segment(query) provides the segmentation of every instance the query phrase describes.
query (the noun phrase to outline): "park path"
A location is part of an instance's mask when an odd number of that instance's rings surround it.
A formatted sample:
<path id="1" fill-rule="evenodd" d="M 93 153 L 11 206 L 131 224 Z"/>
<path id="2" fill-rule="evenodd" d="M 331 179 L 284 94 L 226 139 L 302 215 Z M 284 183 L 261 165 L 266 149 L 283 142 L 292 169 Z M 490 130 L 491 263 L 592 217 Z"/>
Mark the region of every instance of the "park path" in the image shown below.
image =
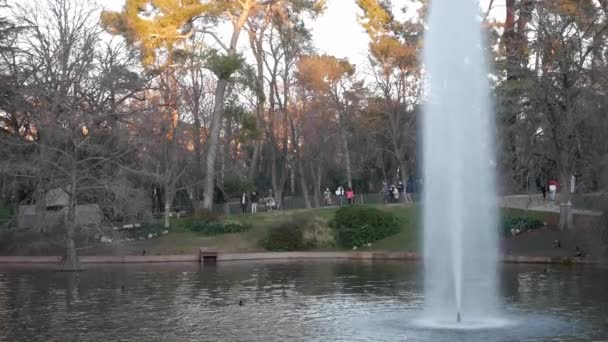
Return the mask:
<path id="1" fill-rule="evenodd" d="M 547 199 L 543 199 L 542 195 L 533 195 L 516 195 L 504 196 L 502 202 L 502 207 L 515 209 L 519 209 L 535 211 L 559 213 L 560 211 L 560 207 L 558 202 L 559 196 L 556 202 L 552 202 Z M 581 215 L 599 217 L 603 215 L 601 211 L 578 208 L 573 208 L 572 214 L 577 215 Z"/>

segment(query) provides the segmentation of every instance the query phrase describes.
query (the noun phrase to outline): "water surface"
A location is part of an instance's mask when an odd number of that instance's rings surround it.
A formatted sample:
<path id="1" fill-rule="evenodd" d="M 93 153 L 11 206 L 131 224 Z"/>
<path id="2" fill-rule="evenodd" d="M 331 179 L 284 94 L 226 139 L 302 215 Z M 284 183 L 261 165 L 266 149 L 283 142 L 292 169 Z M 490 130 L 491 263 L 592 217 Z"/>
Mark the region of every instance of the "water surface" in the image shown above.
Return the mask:
<path id="1" fill-rule="evenodd" d="M 458 330 L 426 328 L 420 321 L 424 302 L 422 269 L 421 265 L 396 262 L 315 262 L 226 263 L 210 267 L 197 264 L 95 267 L 78 274 L 60 273 L 42 269 L 0 267 L 0 341 L 537 341 L 558 340 L 587 341 L 608 339 L 608 269 L 553 267 L 544 273 L 544 267 L 506 266 L 500 273 L 500 294 L 505 307 L 504 327 L 496 329 Z"/>

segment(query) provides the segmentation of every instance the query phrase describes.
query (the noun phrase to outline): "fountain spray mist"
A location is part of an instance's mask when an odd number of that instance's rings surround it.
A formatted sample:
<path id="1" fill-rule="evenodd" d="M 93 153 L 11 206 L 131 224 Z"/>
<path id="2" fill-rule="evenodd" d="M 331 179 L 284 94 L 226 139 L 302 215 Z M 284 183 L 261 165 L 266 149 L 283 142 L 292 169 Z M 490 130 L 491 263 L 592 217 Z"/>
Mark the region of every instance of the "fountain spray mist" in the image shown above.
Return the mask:
<path id="1" fill-rule="evenodd" d="M 497 315 L 497 273 L 498 259 L 497 236 L 497 201 L 495 180 L 494 115 L 490 105 L 488 73 L 478 3 L 474 0 L 432 0 L 428 28 L 425 40 L 424 62 L 427 79 L 428 100 L 423 117 L 423 183 L 425 290 L 425 320 L 437 323 L 483 322 Z"/>

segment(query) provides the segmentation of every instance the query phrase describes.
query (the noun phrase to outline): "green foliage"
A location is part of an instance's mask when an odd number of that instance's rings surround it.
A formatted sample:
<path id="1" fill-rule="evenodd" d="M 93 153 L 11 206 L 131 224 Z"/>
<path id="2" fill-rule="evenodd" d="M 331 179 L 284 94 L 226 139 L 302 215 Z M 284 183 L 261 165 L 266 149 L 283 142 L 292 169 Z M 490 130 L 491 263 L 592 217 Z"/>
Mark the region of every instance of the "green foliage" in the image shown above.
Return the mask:
<path id="1" fill-rule="evenodd" d="M 321 14 L 326 10 L 326 6 L 327 0 L 291 0 L 290 2 L 293 7 L 293 13 L 299 13 L 306 12 L 313 16 L 313 18 Z"/>
<path id="2" fill-rule="evenodd" d="M 127 237 L 131 239 L 145 239 L 153 237 L 157 237 L 163 235 L 164 235 L 165 230 L 164 226 L 160 224 L 156 224 L 148 223 L 149 224 L 144 224 L 140 227 L 131 229 L 126 232 Z"/>
<path id="3" fill-rule="evenodd" d="M 300 251 L 321 248 L 332 247 L 336 244 L 331 230 L 326 221 L 322 217 L 306 215 L 308 216 L 299 215 L 290 219 L 289 221 L 283 222 L 271 228 L 266 236 L 260 243 L 265 249 L 273 251 Z"/>
<path id="4" fill-rule="evenodd" d="M 229 176 L 224 179 L 224 192 L 228 198 L 239 198 L 244 193 L 249 193 L 255 190 L 255 186 L 252 180 L 238 177 L 234 176 Z"/>
<path id="5" fill-rule="evenodd" d="M 260 139 L 262 135 L 260 130 L 258 126 L 257 119 L 251 115 L 246 115 L 241 120 L 241 126 L 240 133 L 238 137 L 239 142 L 244 143 L 258 139 Z"/>
<path id="6" fill-rule="evenodd" d="M 257 72 L 255 68 L 250 64 L 244 63 L 235 76 L 235 82 L 244 86 L 248 89 L 256 93 L 257 97 L 265 100 L 265 94 L 264 90 L 261 86 L 263 82 L 258 82 L 260 81 L 257 76 Z"/>
<path id="7" fill-rule="evenodd" d="M 238 233 L 251 229 L 251 225 L 230 222 L 228 223 L 207 221 L 203 220 L 194 221 L 189 228 L 191 231 L 210 236 L 216 235 Z"/>
<path id="8" fill-rule="evenodd" d="M 217 50 L 212 50 L 207 57 L 206 67 L 215 75 L 220 79 L 227 80 L 244 65 L 244 58 L 240 55 L 228 55 L 222 54 L 216 51 Z"/>
<path id="9" fill-rule="evenodd" d="M 264 248 L 270 251 L 300 251 L 312 249 L 314 246 L 305 242 L 303 224 L 296 221 L 291 221 L 271 228 L 266 237 L 260 243 Z"/>
<path id="10" fill-rule="evenodd" d="M 504 236 L 511 236 L 515 232 L 521 233 L 526 231 L 538 229 L 544 227 L 544 222 L 538 218 L 528 217 L 510 217 L 506 216 L 502 218 L 501 226 L 501 230 Z"/>
<path id="11" fill-rule="evenodd" d="M 162 49 L 171 53 L 182 41 L 189 37 L 192 29 L 191 23 L 194 18 L 204 13 L 214 12 L 216 6 L 212 3 L 203 3 L 199 0 L 126 0 L 122 12 L 102 11 L 101 20 L 103 27 L 111 34 L 124 36 L 128 44 L 137 46 L 140 50 L 142 63 L 146 66 L 152 66 L 157 60 L 157 50 Z"/>
<path id="12" fill-rule="evenodd" d="M 365 207 L 355 206 L 342 208 L 337 211 L 335 217 L 330 223 L 335 235 L 337 244 L 341 247 L 350 248 L 357 246 L 362 246 L 388 237 L 399 233 L 404 225 L 404 221 L 391 213 L 370 207 Z"/>
<path id="13" fill-rule="evenodd" d="M 395 21 L 390 8 L 391 5 L 385 1 L 377 0 L 357 0 L 356 3 L 363 11 L 363 16 L 359 18 L 361 24 L 371 37 L 385 32 L 390 30 L 390 26 Z"/>

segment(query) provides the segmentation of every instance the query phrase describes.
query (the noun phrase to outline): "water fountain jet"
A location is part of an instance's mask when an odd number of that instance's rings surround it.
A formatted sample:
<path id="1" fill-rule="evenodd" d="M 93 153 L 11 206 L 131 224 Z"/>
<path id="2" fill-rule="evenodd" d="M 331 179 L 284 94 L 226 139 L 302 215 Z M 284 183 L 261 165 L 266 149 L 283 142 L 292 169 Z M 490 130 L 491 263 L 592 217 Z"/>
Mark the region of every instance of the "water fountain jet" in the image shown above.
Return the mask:
<path id="1" fill-rule="evenodd" d="M 423 200 L 425 280 L 425 320 L 439 324 L 454 325 L 454 313 L 459 326 L 463 316 L 467 315 L 467 325 L 481 323 L 497 318 L 497 267 L 498 261 L 496 192 L 495 188 L 493 112 L 490 105 L 489 80 L 477 0 L 432 0 L 430 8 L 424 55 L 428 99 L 423 116 Z"/>

